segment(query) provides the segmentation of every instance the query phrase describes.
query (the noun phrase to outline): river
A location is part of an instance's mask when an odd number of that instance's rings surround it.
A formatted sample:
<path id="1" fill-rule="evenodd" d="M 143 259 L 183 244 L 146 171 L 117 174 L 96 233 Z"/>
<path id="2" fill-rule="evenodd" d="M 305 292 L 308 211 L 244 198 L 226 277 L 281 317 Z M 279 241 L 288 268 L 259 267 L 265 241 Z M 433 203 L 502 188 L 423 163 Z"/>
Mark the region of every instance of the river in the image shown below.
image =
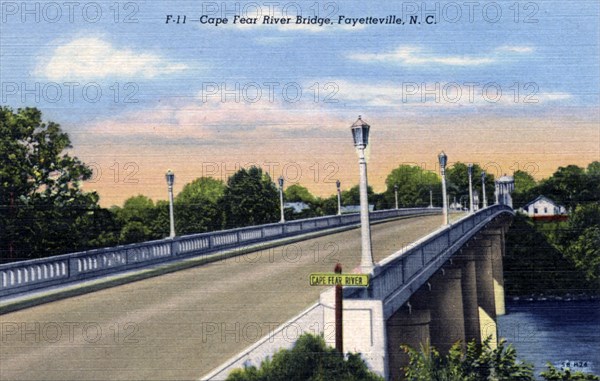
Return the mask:
<path id="1" fill-rule="evenodd" d="M 546 301 L 524 302 L 510 302 L 507 306 L 507 314 L 498 318 L 499 335 L 504 338 L 516 348 L 518 358 L 534 364 L 536 376 L 545 368 L 545 364 L 549 362 L 560 368 L 566 365 L 573 370 L 580 370 L 600 375 L 600 300 L 593 301 Z"/>

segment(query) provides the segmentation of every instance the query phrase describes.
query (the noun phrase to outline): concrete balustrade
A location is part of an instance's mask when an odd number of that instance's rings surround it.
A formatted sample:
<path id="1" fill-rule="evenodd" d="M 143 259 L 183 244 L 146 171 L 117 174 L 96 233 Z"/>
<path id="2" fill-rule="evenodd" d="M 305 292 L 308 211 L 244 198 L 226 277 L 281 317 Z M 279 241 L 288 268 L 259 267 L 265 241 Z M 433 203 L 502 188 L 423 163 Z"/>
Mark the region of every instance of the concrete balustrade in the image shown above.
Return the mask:
<path id="1" fill-rule="evenodd" d="M 211 254 L 217 251 L 304 234 L 332 228 L 349 226 L 360 222 L 360 214 L 327 216 L 287 222 L 283 224 L 278 223 L 185 236 L 141 243 L 86 251 L 46 258 L 11 263 L 0 265 L 0 297 L 4 297 L 43 289 L 86 279 L 91 279 L 188 257 Z M 410 208 L 406 209 L 378 211 L 371 213 L 371 220 L 377 221 L 404 216 L 434 214 L 442 212 L 440 208 Z"/>

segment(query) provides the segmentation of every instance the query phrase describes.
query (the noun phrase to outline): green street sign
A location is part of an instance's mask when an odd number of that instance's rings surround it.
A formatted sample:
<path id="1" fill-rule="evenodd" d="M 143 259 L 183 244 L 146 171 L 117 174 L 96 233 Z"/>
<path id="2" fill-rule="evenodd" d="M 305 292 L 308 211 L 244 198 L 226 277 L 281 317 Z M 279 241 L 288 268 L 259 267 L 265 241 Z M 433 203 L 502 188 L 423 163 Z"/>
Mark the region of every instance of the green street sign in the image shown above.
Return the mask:
<path id="1" fill-rule="evenodd" d="M 311 287 L 312 286 L 332 286 L 339 285 L 343 286 L 362 287 L 367 287 L 369 283 L 369 274 L 350 274 L 328 273 L 311 273 L 309 277 Z"/>

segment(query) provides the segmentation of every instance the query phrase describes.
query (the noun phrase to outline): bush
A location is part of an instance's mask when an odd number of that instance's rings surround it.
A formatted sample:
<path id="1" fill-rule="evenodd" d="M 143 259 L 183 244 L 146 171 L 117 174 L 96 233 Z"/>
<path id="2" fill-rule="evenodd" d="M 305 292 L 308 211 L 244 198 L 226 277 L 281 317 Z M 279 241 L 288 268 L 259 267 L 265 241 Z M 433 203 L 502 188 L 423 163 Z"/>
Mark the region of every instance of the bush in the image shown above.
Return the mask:
<path id="1" fill-rule="evenodd" d="M 434 348 L 426 344 L 418 351 L 407 346 L 402 347 L 409 355 L 409 366 L 404 369 L 408 381 L 478 381 L 482 380 L 495 381 L 534 381 L 532 364 L 517 361 L 515 349 L 503 340 L 499 342 L 497 348 L 491 349 L 491 339 L 487 338 L 482 344 L 477 344 L 473 341 L 468 344 L 464 354 L 460 341 L 454 344 L 447 355 L 443 356 Z"/>
<path id="2" fill-rule="evenodd" d="M 235 370 L 228 376 L 227 381 L 383 381 L 383 379 L 369 370 L 366 364 L 359 354 L 348 354 L 346 358 L 331 347 L 327 347 L 322 336 L 303 334 L 297 341 L 291 350 L 283 349 L 274 354 L 273 358 L 264 360 L 259 368 L 251 366 Z"/>
<path id="3" fill-rule="evenodd" d="M 517 360 L 516 351 L 511 345 L 506 345 L 506 340 L 501 340 L 496 348 L 492 350 L 489 337 L 481 344 L 477 344 L 473 341 L 468 344 L 464 353 L 460 342 L 455 343 L 447 355 L 443 356 L 434 348 L 427 343 L 418 350 L 403 345 L 403 349 L 409 354 L 409 365 L 404 369 L 407 381 L 534 381 L 533 368 L 531 364 Z M 557 370 L 552 364 L 547 364 L 547 370 L 540 374 L 545 381 L 589 381 L 600 380 L 598 376 L 579 372 L 571 373 L 569 369 L 563 371 Z"/>
<path id="4" fill-rule="evenodd" d="M 600 380 L 600 377 L 590 374 L 579 372 L 571 373 L 569 369 L 566 369 L 563 371 L 557 369 L 552 365 L 548 363 L 547 366 L 547 370 L 541 373 L 545 380 L 550 381 L 587 381 Z"/>

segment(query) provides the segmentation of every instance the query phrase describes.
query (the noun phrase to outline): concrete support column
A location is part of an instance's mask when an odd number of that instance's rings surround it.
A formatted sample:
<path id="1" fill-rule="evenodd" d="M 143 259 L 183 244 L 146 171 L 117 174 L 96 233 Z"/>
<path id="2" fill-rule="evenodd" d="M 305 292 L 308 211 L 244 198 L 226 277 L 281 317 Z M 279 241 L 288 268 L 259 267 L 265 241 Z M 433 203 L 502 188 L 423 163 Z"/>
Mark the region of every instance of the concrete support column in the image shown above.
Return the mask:
<path id="1" fill-rule="evenodd" d="M 404 380 L 404 372 L 402 369 L 409 364 L 409 356 L 401 349 L 400 345 L 407 345 L 419 351 L 421 345 L 426 343 L 430 340 L 429 327 L 431 316 L 429 310 L 416 310 L 403 307 L 388 319 L 386 325 L 388 352 L 389 359 L 388 366 L 391 381 Z"/>
<path id="2" fill-rule="evenodd" d="M 498 229 L 497 234 L 489 235 L 488 236 L 491 242 L 492 269 L 493 273 L 494 289 L 496 312 L 496 316 L 506 315 L 503 269 L 504 239 L 503 229 Z"/>
<path id="3" fill-rule="evenodd" d="M 429 283 L 425 286 L 411 298 L 411 304 L 418 309 L 429 309 L 431 314 L 430 330 L 431 344 L 442 353 L 447 353 L 453 344 L 460 340 L 464 342 L 465 336 L 465 325 L 463 311 L 464 310 L 462 298 L 461 281 L 461 269 L 452 267 L 438 273 L 430 279 Z M 431 286 L 430 290 L 427 285 Z"/>
<path id="4" fill-rule="evenodd" d="M 461 270 L 462 280 L 461 278 L 462 292 L 463 306 L 465 326 L 465 341 L 469 342 L 473 340 L 480 344 L 481 340 L 477 287 L 476 264 L 472 257 L 461 262 Z"/>
<path id="5" fill-rule="evenodd" d="M 477 296 L 479 311 L 480 337 L 482 341 L 489 336 L 492 336 L 492 348 L 497 345 L 496 305 L 495 298 L 493 272 L 491 249 L 491 241 L 484 239 L 478 239 L 471 248 L 474 252 L 474 256 L 476 271 L 476 278 Z"/>
<path id="6" fill-rule="evenodd" d="M 386 335 L 386 323 L 384 317 L 382 301 L 370 299 L 344 299 L 343 306 L 343 336 L 344 340 L 343 347 L 345 352 L 360 352 L 363 358 L 371 370 L 387 379 L 388 375 L 388 366 Z M 320 294 L 320 302 L 324 307 L 324 324 L 325 340 L 328 345 L 335 346 L 335 334 L 329 334 L 335 331 L 335 296 L 334 289 L 332 288 Z"/>

